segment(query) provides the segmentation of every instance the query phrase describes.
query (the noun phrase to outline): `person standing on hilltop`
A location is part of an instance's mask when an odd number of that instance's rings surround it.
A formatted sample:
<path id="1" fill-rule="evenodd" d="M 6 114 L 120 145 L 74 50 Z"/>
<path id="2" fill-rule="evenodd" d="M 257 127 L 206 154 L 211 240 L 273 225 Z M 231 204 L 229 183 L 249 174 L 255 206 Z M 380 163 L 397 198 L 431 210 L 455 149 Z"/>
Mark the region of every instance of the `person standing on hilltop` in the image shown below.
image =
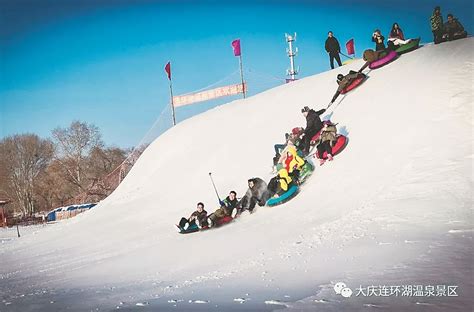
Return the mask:
<path id="1" fill-rule="evenodd" d="M 440 6 L 435 6 L 433 14 L 430 19 L 431 28 L 433 33 L 434 39 L 434 43 L 437 44 L 442 42 L 443 41 L 442 36 L 443 38 L 443 19 L 441 13 Z"/>
<path id="2" fill-rule="evenodd" d="M 339 55 L 340 51 L 340 46 L 338 40 L 333 36 L 333 32 L 329 30 L 328 34 L 328 38 L 326 40 L 325 45 L 325 49 L 328 53 L 329 54 L 330 62 L 331 69 L 334 69 L 334 60 L 335 58 L 339 66 L 343 66 Z"/>

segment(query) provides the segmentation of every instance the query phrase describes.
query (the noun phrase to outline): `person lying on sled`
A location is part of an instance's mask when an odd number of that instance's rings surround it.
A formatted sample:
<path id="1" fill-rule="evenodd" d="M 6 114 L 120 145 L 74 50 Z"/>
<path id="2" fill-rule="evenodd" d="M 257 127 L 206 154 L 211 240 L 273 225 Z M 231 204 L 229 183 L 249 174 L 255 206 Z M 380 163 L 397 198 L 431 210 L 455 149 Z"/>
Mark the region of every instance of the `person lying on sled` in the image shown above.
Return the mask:
<path id="1" fill-rule="evenodd" d="M 335 103 L 334 102 L 340 94 L 342 90 L 343 90 L 347 87 L 352 83 L 354 79 L 359 78 L 365 76 L 361 72 L 351 71 L 346 75 L 338 74 L 337 77 L 338 88 L 331 101 L 331 103 Z"/>

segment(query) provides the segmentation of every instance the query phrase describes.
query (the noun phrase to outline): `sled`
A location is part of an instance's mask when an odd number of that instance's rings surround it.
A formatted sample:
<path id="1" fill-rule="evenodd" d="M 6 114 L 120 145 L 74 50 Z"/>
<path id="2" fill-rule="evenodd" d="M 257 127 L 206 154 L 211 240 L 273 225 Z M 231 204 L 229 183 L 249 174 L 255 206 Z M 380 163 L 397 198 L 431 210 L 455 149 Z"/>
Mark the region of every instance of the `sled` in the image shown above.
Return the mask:
<path id="1" fill-rule="evenodd" d="M 416 38 L 418 39 L 412 39 L 409 43 L 398 46 L 395 50 L 399 55 L 410 52 L 417 49 L 419 47 L 420 39 L 421 38 Z"/>
<path id="2" fill-rule="evenodd" d="M 352 80 L 350 84 L 339 93 L 341 94 L 345 94 L 352 90 L 356 88 L 366 80 L 367 76 L 363 74 L 360 74 L 360 77 L 358 77 Z"/>
<path id="3" fill-rule="evenodd" d="M 298 193 L 299 189 L 297 185 L 292 185 L 287 191 L 280 196 L 278 197 L 273 197 L 268 200 L 267 201 L 266 205 L 270 207 L 272 207 L 285 203 L 295 197 Z"/>
<path id="4" fill-rule="evenodd" d="M 343 150 L 344 150 L 348 143 L 348 139 L 346 136 L 342 135 L 337 135 L 336 138 L 337 139 L 336 143 L 332 148 L 332 156 L 334 156 L 338 154 Z M 318 151 L 316 151 L 316 153 L 314 155 L 316 158 L 321 159 L 321 158 Z M 327 152 L 324 152 L 323 156 L 322 154 L 322 159 L 327 159 Z"/>
<path id="5" fill-rule="evenodd" d="M 375 61 L 370 63 L 369 66 L 370 69 L 376 69 L 386 65 L 398 58 L 398 53 L 394 51 L 389 51 L 388 54 L 381 58 Z"/>

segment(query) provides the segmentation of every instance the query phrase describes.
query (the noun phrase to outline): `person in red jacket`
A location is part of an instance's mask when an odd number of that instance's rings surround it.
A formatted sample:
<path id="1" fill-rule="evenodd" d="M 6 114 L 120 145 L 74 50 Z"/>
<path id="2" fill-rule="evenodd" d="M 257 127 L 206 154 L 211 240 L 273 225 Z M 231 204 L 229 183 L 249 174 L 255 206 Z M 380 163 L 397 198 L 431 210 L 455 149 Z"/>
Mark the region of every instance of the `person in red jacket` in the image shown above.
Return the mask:
<path id="1" fill-rule="evenodd" d="M 396 46 L 402 45 L 410 42 L 410 40 L 405 40 L 404 35 L 402 30 L 399 26 L 398 23 L 394 23 L 391 30 L 390 35 L 389 33 L 388 45 L 390 48 L 394 48 Z"/>

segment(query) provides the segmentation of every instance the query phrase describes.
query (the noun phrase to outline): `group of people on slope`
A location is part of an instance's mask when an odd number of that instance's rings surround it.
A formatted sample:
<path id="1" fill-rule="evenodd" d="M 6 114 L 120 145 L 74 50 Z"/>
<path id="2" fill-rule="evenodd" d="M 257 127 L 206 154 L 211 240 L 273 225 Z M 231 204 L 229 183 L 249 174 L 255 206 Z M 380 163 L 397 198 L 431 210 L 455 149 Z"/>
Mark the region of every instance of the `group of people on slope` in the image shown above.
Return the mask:
<path id="1" fill-rule="evenodd" d="M 438 6 L 436 6 L 430 19 L 431 27 L 434 39 L 434 43 L 437 44 L 446 41 L 450 41 L 458 39 L 467 37 L 467 33 L 464 29 L 463 25 L 459 21 L 458 19 L 454 17 L 451 13 L 447 15 L 447 22 L 443 24 L 443 18 L 441 12 L 441 8 Z"/>
<path id="2" fill-rule="evenodd" d="M 306 128 L 294 128 L 291 133 L 285 135 L 286 139 L 285 144 L 279 144 L 275 145 L 275 149 L 276 155 L 274 159 L 274 164 L 277 169 L 277 175 L 271 178 L 268 184 L 260 178 L 255 177 L 248 180 L 248 189 L 243 197 L 238 201 L 236 191 L 231 191 L 227 197 L 220 202 L 220 207 L 215 211 L 208 215 L 202 202 L 197 203 L 197 209 L 188 218 L 182 217 L 177 227 L 181 231 L 194 227 L 207 228 L 218 225 L 220 219 L 229 216 L 233 218 L 239 215 L 244 211 L 248 211 L 252 213 L 257 205 L 264 206 L 270 198 L 280 196 L 286 192 L 292 185 L 298 185 L 302 176 L 306 173 L 305 170 L 313 170 L 312 166 L 304 158 L 310 151 L 312 138 L 319 132 L 321 132 L 315 143 L 320 156 L 327 152 L 327 159 L 332 161 L 332 147 L 336 139 L 336 129 L 335 125 L 328 122 L 323 123 L 320 117 L 326 110 L 324 109 L 317 111 L 305 106 L 301 111 L 306 120 Z M 324 164 L 325 160 L 320 157 L 320 165 Z"/>
<path id="3" fill-rule="evenodd" d="M 372 40 L 375 44 L 375 51 L 385 51 L 394 50 L 400 46 L 408 43 L 412 41 L 412 39 L 405 39 L 403 31 L 400 27 L 398 23 L 394 23 L 389 34 L 389 37 L 387 41 L 387 48 L 385 45 L 385 37 L 382 35 L 380 30 L 378 29 L 375 30 L 372 35 Z"/>
<path id="4" fill-rule="evenodd" d="M 440 6 L 436 6 L 430 19 L 430 23 L 434 38 L 434 43 L 437 44 L 445 41 L 449 41 L 467 37 L 467 33 L 461 23 L 451 13 L 447 15 L 447 22 L 443 23 Z M 406 39 L 404 34 L 398 23 L 393 23 L 387 42 L 387 46 L 385 46 L 385 38 L 379 29 L 375 29 L 372 35 L 372 40 L 375 44 L 375 51 L 385 51 L 394 50 L 402 45 L 409 43 L 412 39 Z M 325 45 L 325 49 L 329 56 L 331 69 L 334 69 L 334 60 L 336 60 L 338 65 L 343 66 L 340 57 L 341 51 L 339 42 L 334 36 L 333 32 L 329 30 Z M 378 55 L 372 55 L 373 60 Z"/>
<path id="5" fill-rule="evenodd" d="M 237 198 L 237 193 L 234 191 L 230 191 L 229 195 L 223 200 L 220 201 L 220 207 L 212 213 L 208 215 L 206 210 L 204 210 L 204 203 L 200 202 L 197 205 L 197 209 L 187 218 L 183 217 L 177 226 L 180 231 L 185 231 L 194 228 L 206 229 L 220 224 L 220 220 L 225 217 L 229 217 L 234 218 L 239 215 L 244 211 L 253 212 L 257 204 L 260 206 L 264 206 L 269 198 L 271 198 L 275 193 L 270 189 L 265 181 L 260 178 L 256 177 L 248 180 L 248 189 L 243 197 L 239 201 Z M 287 181 L 289 185 L 291 182 Z"/>
<path id="6" fill-rule="evenodd" d="M 294 169 L 300 170 L 306 163 L 303 158 L 308 156 L 312 143 L 317 146 L 318 154 L 323 156 L 326 151 L 328 160 L 332 160 L 332 145 L 335 141 L 336 133 L 335 125 L 329 122 L 323 122 L 320 116 L 326 112 L 326 108 L 316 111 L 306 106 L 300 110 L 306 120 L 306 128 L 297 127 L 292 129 L 291 133 L 285 133 L 286 142 L 283 144 L 276 144 L 275 149 L 274 166 L 278 169 L 277 165 L 280 164 L 285 168 L 291 176 Z M 315 142 L 311 142 L 317 133 L 320 133 Z M 320 157 L 320 165 L 324 164 L 325 160 Z"/>
<path id="7" fill-rule="evenodd" d="M 409 43 L 412 39 L 405 39 L 403 32 L 398 23 L 394 23 L 390 32 L 387 44 L 385 47 L 385 37 L 380 33 L 382 32 L 378 29 L 375 30 L 372 35 L 372 41 L 375 42 L 375 51 L 385 51 L 394 50 L 398 47 L 405 44 Z M 328 31 L 328 37 L 325 42 L 325 49 L 329 56 L 331 69 L 334 69 L 334 59 L 339 66 L 343 66 L 340 58 L 341 51 L 339 41 L 334 37 L 333 31 Z"/>
<path id="8" fill-rule="evenodd" d="M 182 217 L 177 227 L 181 231 L 191 228 L 207 228 L 211 227 L 217 223 L 219 219 L 228 216 L 235 216 L 236 211 L 239 204 L 237 197 L 237 193 L 234 191 L 230 191 L 229 195 L 223 200 L 220 200 L 220 207 L 212 214 L 208 215 L 206 210 L 204 210 L 204 203 L 200 202 L 197 205 L 197 209 L 188 218 Z"/>

